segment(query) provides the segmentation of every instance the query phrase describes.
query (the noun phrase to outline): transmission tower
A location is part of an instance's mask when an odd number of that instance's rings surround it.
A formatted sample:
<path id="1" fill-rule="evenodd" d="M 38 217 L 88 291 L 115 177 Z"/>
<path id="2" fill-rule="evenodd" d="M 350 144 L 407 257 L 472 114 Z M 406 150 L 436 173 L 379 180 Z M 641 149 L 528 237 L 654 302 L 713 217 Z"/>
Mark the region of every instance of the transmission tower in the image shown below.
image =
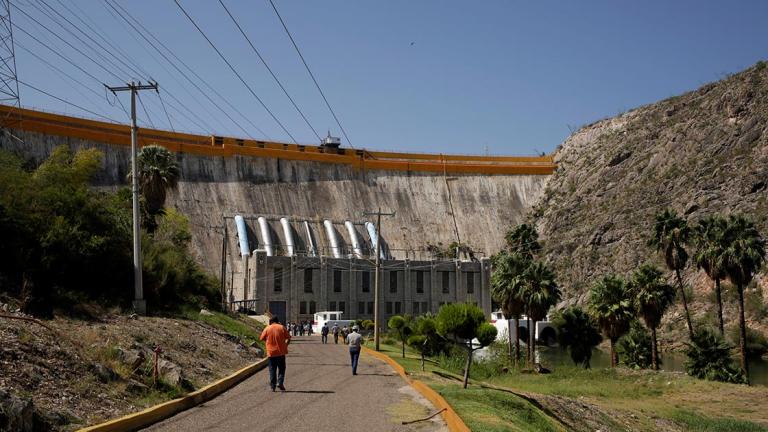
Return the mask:
<path id="1" fill-rule="evenodd" d="M 4 131 L 10 133 L 10 129 L 18 127 L 21 120 L 20 113 L 20 99 L 15 56 L 11 18 L 11 0 L 0 0 L 0 103 L 15 108 L 7 111 L 0 119 L 0 128 Z"/>

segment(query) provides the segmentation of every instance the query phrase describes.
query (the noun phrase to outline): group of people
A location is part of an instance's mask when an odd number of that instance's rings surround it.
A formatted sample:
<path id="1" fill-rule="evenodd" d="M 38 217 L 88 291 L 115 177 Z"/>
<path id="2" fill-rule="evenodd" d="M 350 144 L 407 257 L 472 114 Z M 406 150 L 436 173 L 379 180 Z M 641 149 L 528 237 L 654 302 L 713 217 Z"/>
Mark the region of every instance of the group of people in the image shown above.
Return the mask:
<path id="1" fill-rule="evenodd" d="M 294 322 L 292 323 L 286 323 L 285 326 L 287 331 L 294 336 L 302 336 L 306 335 L 311 336 L 313 332 L 311 322 L 307 321 L 303 321 L 298 324 Z"/>
<path id="2" fill-rule="evenodd" d="M 346 326 L 340 327 L 336 323 L 331 327 L 329 328 L 326 322 L 321 329 L 322 343 L 327 344 L 329 334 L 332 334 L 334 339 L 334 343 L 338 344 L 340 335 L 342 340 L 346 342 L 347 338 L 351 331 L 351 329 Z M 358 326 L 353 326 L 353 329 L 357 327 Z"/>
<path id="3" fill-rule="evenodd" d="M 269 321 L 269 325 L 261 333 L 260 340 L 265 341 L 268 360 L 269 374 L 269 384 L 273 392 L 277 389 L 285 391 L 284 383 L 286 368 L 286 357 L 292 336 L 299 332 L 299 335 L 311 334 L 311 324 L 308 329 L 300 332 L 295 323 L 283 325 L 277 316 L 272 316 Z M 343 335 L 344 341 L 349 347 L 350 358 L 353 375 L 357 375 L 357 368 L 363 340 L 363 336 L 359 332 L 359 328 L 356 324 L 349 329 L 346 325 L 341 328 L 336 324 L 330 329 L 326 323 L 323 327 L 321 332 L 323 344 L 327 343 L 328 333 L 333 333 L 335 343 L 338 343 L 339 335 Z M 303 322 L 301 328 L 308 324 Z"/>

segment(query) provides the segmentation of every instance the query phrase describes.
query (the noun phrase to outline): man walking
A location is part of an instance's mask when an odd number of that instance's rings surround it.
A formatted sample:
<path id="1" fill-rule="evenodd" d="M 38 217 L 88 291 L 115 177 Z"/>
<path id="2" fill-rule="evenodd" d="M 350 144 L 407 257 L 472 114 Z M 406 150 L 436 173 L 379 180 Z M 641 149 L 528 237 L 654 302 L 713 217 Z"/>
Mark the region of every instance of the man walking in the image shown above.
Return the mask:
<path id="1" fill-rule="evenodd" d="M 353 375 L 357 375 L 357 369 L 361 348 L 362 339 L 362 335 L 358 333 L 359 329 L 356 325 L 352 327 L 352 332 L 346 336 L 345 341 L 348 343 L 351 360 L 352 372 Z"/>
<path id="2" fill-rule="evenodd" d="M 270 386 L 273 392 L 278 388 L 282 391 L 285 391 L 284 382 L 286 367 L 286 356 L 288 352 L 288 345 L 291 339 L 290 333 L 281 325 L 277 316 L 272 316 L 269 321 L 269 325 L 263 331 L 260 336 L 260 340 L 265 341 L 268 359 Z"/>
<path id="3" fill-rule="evenodd" d="M 321 330 L 322 339 L 322 343 L 324 344 L 327 344 L 329 329 L 326 322 L 324 324 Z"/>
<path id="4" fill-rule="evenodd" d="M 334 343 L 337 344 L 338 344 L 339 335 L 340 331 L 339 325 L 335 323 L 331 330 L 333 334 L 334 338 Z"/>

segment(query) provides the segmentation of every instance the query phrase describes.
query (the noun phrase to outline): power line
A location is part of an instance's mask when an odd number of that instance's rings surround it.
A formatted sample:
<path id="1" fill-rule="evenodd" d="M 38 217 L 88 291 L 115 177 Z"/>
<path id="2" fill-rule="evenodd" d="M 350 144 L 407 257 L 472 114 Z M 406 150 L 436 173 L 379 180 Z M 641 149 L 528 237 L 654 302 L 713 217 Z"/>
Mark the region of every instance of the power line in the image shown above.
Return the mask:
<path id="1" fill-rule="evenodd" d="M 249 137 L 253 138 L 247 131 L 224 110 L 182 70 L 161 50 L 150 40 L 143 34 L 145 32 L 172 54 L 172 55 L 178 59 L 167 46 L 163 44 L 134 17 L 121 6 L 116 1 L 114 6 L 109 0 L 105 0 L 106 4 L 159 54 L 200 93 L 235 125 Z M 251 123 L 257 130 L 265 136 L 267 135 L 257 126 Z M 136 25 L 126 17 L 126 15 L 136 22 Z M 135 26 L 139 26 L 145 31 L 143 32 Z M 175 100 L 179 100 L 168 94 Z M 123 12 L 120 11 L 116 8 L 120 8 Z M 189 70 L 189 67 L 185 65 Z"/>
<path id="2" fill-rule="evenodd" d="M 157 92 L 158 98 L 160 102 L 167 119 L 172 132 L 176 132 L 173 126 L 173 124 L 164 103 L 162 97 L 159 92 Z"/>
<path id="3" fill-rule="evenodd" d="M 156 129 L 156 128 L 141 98 L 139 93 L 137 91 L 136 96 L 146 116 L 150 126 L 154 129 Z"/>
<path id="4" fill-rule="evenodd" d="M 46 91 L 20 80 L 18 80 L 19 83 L 31 89 L 39 92 L 62 102 L 66 104 L 70 105 L 83 111 L 93 115 L 110 121 L 114 123 L 119 123 L 119 122 L 111 118 L 97 113 L 60 97 L 54 95 Z"/>
<path id="5" fill-rule="evenodd" d="M 241 76 L 240 74 L 221 52 L 194 20 L 181 5 L 178 0 L 174 0 L 175 3 L 182 12 L 194 26 L 227 65 L 254 97 L 269 114 L 272 118 L 291 139 L 294 143 L 298 143 L 293 136 L 272 112 Z"/>
<path id="6" fill-rule="evenodd" d="M 321 138 L 315 129 L 310 123 L 307 118 L 287 91 L 276 75 L 269 66 L 266 61 L 244 31 L 238 22 L 226 6 L 222 0 L 219 0 L 219 2 L 237 28 L 246 40 L 254 52 L 257 56 L 286 96 L 300 115 L 304 121 L 316 136 L 319 141 Z"/>
<path id="7" fill-rule="evenodd" d="M 269 0 L 271 5 L 293 45 L 296 51 L 322 97 L 325 103 L 350 146 L 350 147 L 354 148 L 345 130 L 341 124 L 336 114 L 332 108 L 329 102 L 303 56 L 293 37 L 288 29 L 286 24 L 276 7 L 273 0 Z"/>

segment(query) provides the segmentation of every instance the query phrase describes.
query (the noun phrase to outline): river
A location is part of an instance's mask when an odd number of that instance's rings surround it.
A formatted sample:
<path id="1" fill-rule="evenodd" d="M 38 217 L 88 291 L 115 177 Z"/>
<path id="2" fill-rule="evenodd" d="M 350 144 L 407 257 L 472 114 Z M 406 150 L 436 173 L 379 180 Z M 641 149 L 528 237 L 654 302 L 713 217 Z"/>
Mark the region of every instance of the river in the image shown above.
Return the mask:
<path id="1" fill-rule="evenodd" d="M 557 348 L 540 347 L 538 351 L 540 361 L 545 367 L 554 368 L 563 365 L 574 365 L 567 351 Z M 768 361 L 762 358 L 756 357 L 749 359 L 750 379 L 751 384 L 768 386 Z M 662 362 L 661 369 L 668 371 L 685 372 L 684 363 L 686 359 L 683 354 L 671 353 L 662 353 L 661 358 Z M 594 349 L 590 364 L 594 368 L 605 368 L 610 367 L 610 357 L 608 353 L 598 349 Z"/>

